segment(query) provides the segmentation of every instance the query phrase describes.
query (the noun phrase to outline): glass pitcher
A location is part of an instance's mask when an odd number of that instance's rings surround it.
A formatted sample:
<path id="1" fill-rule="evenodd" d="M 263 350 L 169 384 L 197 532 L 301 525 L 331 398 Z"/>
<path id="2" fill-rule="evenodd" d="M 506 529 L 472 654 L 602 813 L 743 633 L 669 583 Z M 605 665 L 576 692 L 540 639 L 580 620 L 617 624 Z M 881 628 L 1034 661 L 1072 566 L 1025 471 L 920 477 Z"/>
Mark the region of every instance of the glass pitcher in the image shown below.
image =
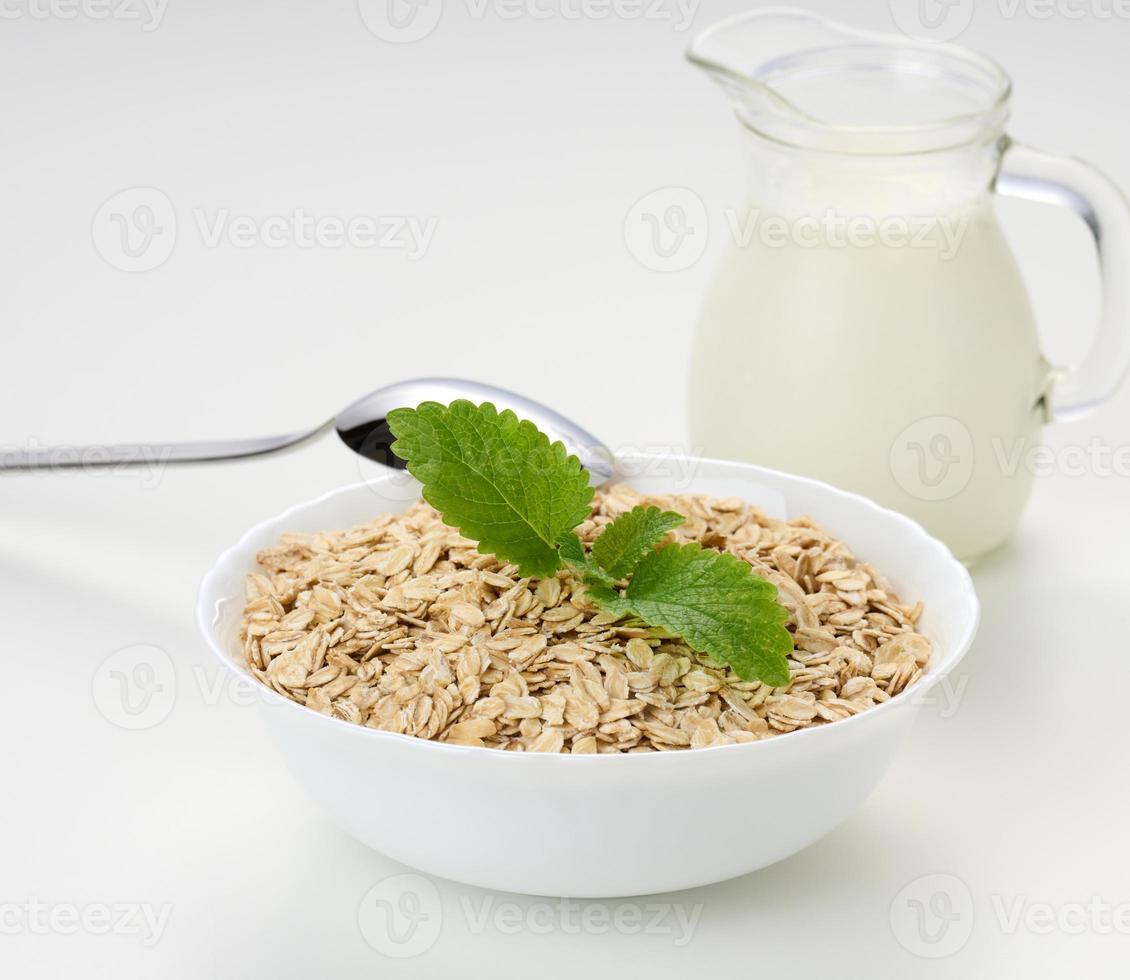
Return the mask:
<path id="1" fill-rule="evenodd" d="M 1081 162 L 1017 145 L 1005 135 L 1011 84 L 997 64 L 956 47 L 850 30 L 801 11 L 774 10 L 738 15 L 710 29 L 693 43 L 688 57 L 723 86 L 742 124 L 749 209 L 729 216 L 727 252 L 703 303 L 692 356 L 689 403 L 692 445 L 705 455 L 741 459 L 826 480 L 912 515 L 967 561 L 996 547 L 1012 533 L 1031 489 L 1030 452 L 1044 423 L 1087 414 L 1116 391 L 1130 363 L 1130 206 L 1114 184 Z M 1042 356 L 1026 288 L 994 214 L 993 193 L 1061 204 L 1077 211 L 1093 231 L 1103 275 L 1103 322 L 1086 360 L 1070 370 L 1053 370 Z"/>

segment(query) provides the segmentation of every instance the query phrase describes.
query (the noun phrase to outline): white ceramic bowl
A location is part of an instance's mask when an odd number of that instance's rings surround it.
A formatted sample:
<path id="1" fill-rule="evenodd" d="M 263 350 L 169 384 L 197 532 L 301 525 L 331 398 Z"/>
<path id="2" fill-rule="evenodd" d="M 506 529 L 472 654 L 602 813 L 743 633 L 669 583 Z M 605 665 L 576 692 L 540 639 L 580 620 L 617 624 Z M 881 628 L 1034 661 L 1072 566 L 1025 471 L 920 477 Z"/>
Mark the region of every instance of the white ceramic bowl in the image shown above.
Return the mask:
<path id="1" fill-rule="evenodd" d="M 346 833 L 399 861 L 435 875 L 495 890 L 578 898 L 636 895 L 688 888 L 739 876 L 792 855 L 828 833 L 853 813 L 878 784 L 910 729 L 924 694 L 958 663 L 974 637 L 980 612 L 970 577 L 945 547 L 908 518 L 822 483 L 738 463 L 696 460 L 675 480 L 670 460 L 636 456 L 624 463 L 635 472 L 630 483 L 644 492 L 698 492 L 744 498 L 783 518 L 810 515 L 888 576 L 904 598 L 925 601 L 920 627 L 935 643 L 930 673 L 914 689 L 849 719 L 752 743 L 696 750 L 618 755 L 544 755 L 452 746 L 369 729 L 315 713 L 262 687 L 261 709 L 273 736 L 300 783 Z M 275 543 L 281 532 L 343 528 L 407 506 L 417 490 L 404 474 L 391 474 L 376 481 L 340 489 L 257 525 L 221 556 L 202 584 L 196 616 L 206 640 L 227 667 L 246 678 L 238 636 L 245 573 L 254 567 L 256 550 Z"/>

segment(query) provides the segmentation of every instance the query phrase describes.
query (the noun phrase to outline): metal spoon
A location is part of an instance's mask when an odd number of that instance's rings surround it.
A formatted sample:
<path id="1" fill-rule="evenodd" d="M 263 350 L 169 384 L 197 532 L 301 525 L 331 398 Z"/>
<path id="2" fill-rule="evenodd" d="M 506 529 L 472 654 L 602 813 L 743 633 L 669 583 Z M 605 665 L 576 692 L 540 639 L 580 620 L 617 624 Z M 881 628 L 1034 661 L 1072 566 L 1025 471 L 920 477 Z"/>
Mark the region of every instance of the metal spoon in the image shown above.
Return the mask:
<path id="1" fill-rule="evenodd" d="M 353 402 L 333 418 L 311 430 L 272 437 L 224 441 L 153 444 L 122 444 L 107 446 L 58 447 L 0 453 L 0 470 L 54 469 L 62 467 L 117 466 L 146 463 L 177 463 L 239 459 L 293 450 L 333 429 L 348 447 L 365 458 L 402 470 L 405 464 L 390 451 L 393 438 L 386 422 L 389 411 L 401 407 L 414 407 L 424 401 L 447 403 L 462 397 L 477 403 L 488 401 L 533 423 L 553 441 L 559 440 L 585 467 L 594 486 L 607 482 L 613 475 L 613 455 L 603 444 L 583 428 L 544 405 L 504 389 L 463 379 L 427 378 L 397 383 L 377 390 Z"/>

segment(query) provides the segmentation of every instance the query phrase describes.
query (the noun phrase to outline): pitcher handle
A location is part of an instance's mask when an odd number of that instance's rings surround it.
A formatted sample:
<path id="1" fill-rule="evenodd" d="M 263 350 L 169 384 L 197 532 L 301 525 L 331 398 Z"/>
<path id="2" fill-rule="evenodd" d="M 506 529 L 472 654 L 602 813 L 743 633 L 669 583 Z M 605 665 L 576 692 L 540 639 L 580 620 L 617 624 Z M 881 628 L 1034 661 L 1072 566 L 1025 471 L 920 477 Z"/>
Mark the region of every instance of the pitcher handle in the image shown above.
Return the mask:
<path id="1" fill-rule="evenodd" d="M 1050 389 L 1045 395 L 1045 413 L 1048 421 L 1068 421 L 1091 413 L 1115 393 L 1130 370 L 1130 201 L 1110 179 L 1081 160 L 1047 153 L 1009 140 L 1005 146 L 1001 168 L 996 185 L 997 192 L 1006 196 L 1059 205 L 1075 211 L 1089 226 L 1096 244 L 1102 283 L 1101 326 L 1090 349 L 1079 365 L 1055 371 Z"/>

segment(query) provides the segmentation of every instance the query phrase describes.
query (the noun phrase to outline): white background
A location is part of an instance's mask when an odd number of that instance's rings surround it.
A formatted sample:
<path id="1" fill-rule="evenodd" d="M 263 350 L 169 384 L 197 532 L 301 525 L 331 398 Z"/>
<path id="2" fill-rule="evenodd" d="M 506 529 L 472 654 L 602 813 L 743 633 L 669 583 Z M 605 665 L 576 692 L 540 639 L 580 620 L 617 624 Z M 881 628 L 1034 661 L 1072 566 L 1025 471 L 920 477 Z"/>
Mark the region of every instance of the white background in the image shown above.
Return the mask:
<path id="1" fill-rule="evenodd" d="M 689 27 L 671 1 L 653 18 L 568 18 L 564 0 L 512 19 L 449 0 L 433 33 L 413 44 L 386 43 L 366 29 L 356 3 L 171 0 L 158 22 L 34 16 L 28 0 L 6 0 L 0 21 L 3 381 L 0 444 L 257 436 L 315 424 L 364 391 L 407 376 L 448 373 L 513 385 L 572 415 L 616 445 L 685 446 L 684 371 L 694 313 L 717 248 L 688 270 L 663 274 L 643 268 L 625 247 L 621 225 L 634 202 L 659 187 L 688 185 L 719 209 L 741 188 L 734 125 L 720 95 L 681 59 L 691 35 L 742 4 L 702 0 Z M 1125 708 L 1130 691 L 1126 476 L 1060 474 L 1040 479 L 1018 538 L 974 571 L 986 612 L 957 713 L 928 709 L 890 778 L 852 821 L 810 850 L 756 875 L 696 892 L 641 900 L 703 907 L 689 944 L 670 934 L 581 931 L 553 913 L 547 935 L 522 926 L 511 936 L 490 913 L 481 929 L 465 911 L 533 901 L 437 882 L 443 922 L 434 944 L 411 959 L 390 959 L 358 930 L 358 904 L 373 886 L 404 869 L 339 834 L 299 793 L 251 708 L 235 703 L 190 623 L 196 585 L 213 558 L 251 522 L 371 471 L 331 439 L 287 458 L 123 474 L 5 475 L 0 481 L 1 812 L 0 903 L 172 905 L 166 931 L 151 948 L 139 936 L 8 928 L 0 933 L 0 973 L 7 977 L 268 977 L 681 975 L 1125 977 L 1130 933 L 1101 934 L 1102 921 L 1041 933 L 1000 920 L 998 905 L 1130 904 Z M 1129 23 L 1105 0 L 1086 1 L 1042 19 L 998 1 L 980 3 L 961 41 L 1002 61 L 1017 83 L 1013 132 L 1029 142 L 1089 158 L 1130 186 L 1130 140 L 1126 133 Z M 1069 215 L 1010 201 L 1001 211 L 1031 286 L 1052 360 L 1078 358 L 1095 320 L 1095 276 L 1085 233 Z M 290 215 L 297 207 L 315 215 L 436 218 L 432 246 L 415 262 L 396 249 L 207 246 L 197 217 Z M 167 262 L 147 272 L 121 272 L 96 251 L 91 224 L 104 200 L 136 186 L 158 188 L 173 204 L 179 233 Z M 174 664 L 168 717 L 143 731 L 125 731 L 95 703 L 99 664 L 135 643 L 159 646 Z M 957 878 L 955 909 L 974 925 L 967 943 L 947 960 L 916 956 L 936 949 L 890 926 L 890 907 L 905 886 L 935 872 Z M 1047 433 L 1052 446 L 1127 445 L 1129 392 L 1093 419 Z M 809 4 L 864 27 L 894 29 L 883 1 Z M 452 800 L 452 832 L 472 832 L 485 852 L 506 846 L 505 827 L 480 826 Z M 702 832 L 741 835 L 741 818 L 722 801 Z M 609 834 L 631 833 L 608 814 Z"/>

